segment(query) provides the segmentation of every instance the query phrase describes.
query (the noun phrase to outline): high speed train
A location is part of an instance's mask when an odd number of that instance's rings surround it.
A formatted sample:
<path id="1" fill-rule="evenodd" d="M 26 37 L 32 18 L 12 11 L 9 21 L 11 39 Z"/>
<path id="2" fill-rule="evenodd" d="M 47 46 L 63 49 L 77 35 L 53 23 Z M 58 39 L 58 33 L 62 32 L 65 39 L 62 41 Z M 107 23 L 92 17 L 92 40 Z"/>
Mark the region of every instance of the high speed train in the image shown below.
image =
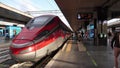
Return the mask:
<path id="1" fill-rule="evenodd" d="M 20 61 L 37 61 L 44 57 L 44 56 L 48 55 L 53 51 L 57 49 L 62 45 L 66 38 L 68 38 L 70 36 L 70 32 L 71 30 L 60 20 L 58 16 L 52 15 L 41 15 L 43 16 L 39 16 L 32 19 L 26 24 L 26 28 L 25 26 L 20 33 L 12 40 L 12 43 L 10 47 L 11 55 L 15 60 Z"/>

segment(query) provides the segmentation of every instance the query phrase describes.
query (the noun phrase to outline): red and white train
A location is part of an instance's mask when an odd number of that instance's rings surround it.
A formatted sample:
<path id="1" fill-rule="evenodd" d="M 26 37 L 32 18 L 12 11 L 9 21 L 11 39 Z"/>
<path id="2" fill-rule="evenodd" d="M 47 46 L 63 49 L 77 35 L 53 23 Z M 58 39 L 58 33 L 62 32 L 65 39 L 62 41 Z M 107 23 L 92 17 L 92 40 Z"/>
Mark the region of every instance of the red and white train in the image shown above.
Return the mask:
<path id="1" fill-rule="evenodd" d="M 14 38 L 10 47 L 12 57 L 18 61 L 35 61 L 39 60 L 53 51 L 57 49 L 62 45 L 65 40 L 65 38 L 70 36 L 71 35 L 67 32 L 71 31 L 59 18 L 58 16 L 50 15 L 41 15 L 43 16 L 36 17 L 29 21 L 19 34 Z"/>

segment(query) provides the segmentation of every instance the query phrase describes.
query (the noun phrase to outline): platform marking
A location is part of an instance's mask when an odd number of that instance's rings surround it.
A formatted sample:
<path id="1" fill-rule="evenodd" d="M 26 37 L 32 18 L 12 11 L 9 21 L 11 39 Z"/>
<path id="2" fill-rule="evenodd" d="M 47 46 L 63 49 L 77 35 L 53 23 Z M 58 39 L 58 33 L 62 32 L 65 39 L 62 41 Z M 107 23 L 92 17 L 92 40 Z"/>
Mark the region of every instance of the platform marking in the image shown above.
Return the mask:
<path id="1" fill-rule="evenodd" d="M 70 40 L 67 46 L 66 51 L 66 52 L 70 52 L 71 51 L 71 47 L 72 47 L 71 41 Z"/>
<path id="2" fill-rule="evenodd" d="M 91 59 L 93 64 L 97 67 L 98 65 L 94 59 L 92 58 L 91 54 L 87 51 L 88 56 L 90 56 L 90 60 Z"/>
<path id="3" fill-rule="evenodd" d="M 55 64 L 56 61 L 54 60 L 58 60 L 56 59 L 60 56 L 61 52 L 61 49 L 51 60 L 45 67 L 46 68 L 52 68 L 53 64 Z"/>
<path id="4" fill-rule="evenodd" d="M 71 50 L 72 45 L 72 41 L 68 41 L 66 49 L 66 52 L 70 52 Z"/>
<path id="5" fill-rule="evenodd" d="M 86 51 L 86 47 L 84 46 L 82 42 L 77 42 L 78 44 L 78 48 L 80 52 L 82 51 Z"/>
<path id="6" fill-rule="evenodd" d="M 62 49 L 62 51 L 64 51 L 67 45 L 67 44 L 66 42 Z"/>

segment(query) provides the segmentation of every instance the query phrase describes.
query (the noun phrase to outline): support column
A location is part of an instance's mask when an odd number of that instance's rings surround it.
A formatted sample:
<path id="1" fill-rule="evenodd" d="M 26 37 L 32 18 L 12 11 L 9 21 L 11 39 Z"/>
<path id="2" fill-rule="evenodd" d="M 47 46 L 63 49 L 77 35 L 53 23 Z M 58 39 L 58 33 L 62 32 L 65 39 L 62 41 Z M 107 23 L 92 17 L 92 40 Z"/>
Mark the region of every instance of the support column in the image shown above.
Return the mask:
<path id="1" fill-rule="evenodd" d="M 98 28 L 97 26 L 98 35 L 97 36 L 98 40 L 98 44 L 101 45 L 105 45 L 106 47 L 107 43 L 107 25 L 106 27 L 107 22 L 106 24 L 102 22 L 104 22 L 106 19 L 107 21 L 108 9 L 107 7 L 98 7 L 97 10 L 97 18 L 98 24 L 97 22 Z"/>

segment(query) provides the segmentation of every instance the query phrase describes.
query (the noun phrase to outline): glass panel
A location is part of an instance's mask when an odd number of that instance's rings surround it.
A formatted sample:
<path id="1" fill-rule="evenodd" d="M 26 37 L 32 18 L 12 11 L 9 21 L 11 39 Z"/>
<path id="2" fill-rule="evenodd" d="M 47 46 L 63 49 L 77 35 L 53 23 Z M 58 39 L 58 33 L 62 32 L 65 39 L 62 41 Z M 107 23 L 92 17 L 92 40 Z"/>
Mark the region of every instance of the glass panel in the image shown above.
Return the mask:
<path id="1" fill-rule="evenodd" d="M 37 17 L 39 18 L 35 18 L 33 22 L 31 22 L 32 24 L 30 25 L 37 26 L 35 25 L 40 25 L 41 26 L 45 24 L 45 22 L 50 18 L 46 17 Z"/>
<path id="2" fill-rule="evenodd" d="M 42 32 L 34 39 L 37 40 L 48 34 L 50 32 L 47 30 Z"/>
<path id="3" fill-rule="evenodd" d="M 34 27 L 39 27 L 43 26 L 48 23 L 49 22 L 47 22 L 50 17 L 46 17 L 42 16 L 44 17 L 37 17 L 31 20 L 30 21 L 26 26 L 30 28 L 31 27 L 36 26 Z"/>

